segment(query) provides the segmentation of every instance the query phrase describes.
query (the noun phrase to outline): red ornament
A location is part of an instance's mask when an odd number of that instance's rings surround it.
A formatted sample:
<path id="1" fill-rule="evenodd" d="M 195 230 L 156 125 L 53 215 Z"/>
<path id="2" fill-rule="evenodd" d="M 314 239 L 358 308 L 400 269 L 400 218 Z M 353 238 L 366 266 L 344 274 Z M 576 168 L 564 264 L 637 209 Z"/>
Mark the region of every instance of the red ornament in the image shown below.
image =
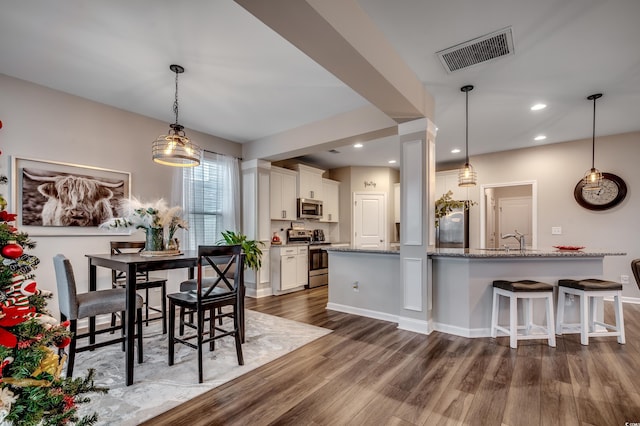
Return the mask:
<path id="1" fill-rule="evenodd" d="M 62 349 L 68 346 L 71 342 L 71 338 L 67 336 L 60 338 L 59 341 L 55 342 L 55 346 L 59 348 L 60 349 Z"/>
<path id="2" fill-rule="evenodd" d="M 23 250 L 21 246 L 15 243 L 15 241 L 10 241 L 7 245 L 3 246 L 1 250 L 1 253 L 3 257 L 11 259 L 15 259 L 19 257 L 23 254 Z"/>

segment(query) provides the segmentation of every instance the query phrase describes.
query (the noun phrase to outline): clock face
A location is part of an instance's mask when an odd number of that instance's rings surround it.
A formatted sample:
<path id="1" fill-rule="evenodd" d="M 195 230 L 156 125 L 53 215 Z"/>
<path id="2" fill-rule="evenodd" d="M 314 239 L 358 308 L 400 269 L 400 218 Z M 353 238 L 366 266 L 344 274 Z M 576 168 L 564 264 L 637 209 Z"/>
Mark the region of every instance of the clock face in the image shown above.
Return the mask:
<path id="1" fill-rule="evenodd" d="M 626 182 L 616 175 L 608 173 L 603 173 L 603 178 L 599 189 L 595 190 L 584 190 L 584 181 L 580 180 L 576 186 L 574 192 L 574 196 L 576 200 L 581 206 L 591 210 L 605 210 L 614 207 L 624 200 L 627 191 Z"/>

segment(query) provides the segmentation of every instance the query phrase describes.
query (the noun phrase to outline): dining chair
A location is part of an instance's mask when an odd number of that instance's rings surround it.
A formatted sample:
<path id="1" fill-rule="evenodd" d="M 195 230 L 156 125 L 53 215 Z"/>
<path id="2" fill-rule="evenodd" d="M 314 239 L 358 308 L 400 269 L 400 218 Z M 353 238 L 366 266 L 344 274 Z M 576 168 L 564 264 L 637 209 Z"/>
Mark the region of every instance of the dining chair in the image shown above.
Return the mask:
<path id="1" fill-rule="evenodd" d="M 76 353 L 95 349 L 112 344 L 124 342 L 125 317 L 122 313 L 126 310 L 126 290 L 122 288 L 93 291 L 85 293 L 77 293 L 75 277 L 70 261 L 63 254 L 58 254 L 53 258 L 57 287 L 61 321 L 69 320 L 72 337 L 69 347 L 67 366 L 67 377 L 72 377 Z M 90 331 L 86 333 L 78 333 L 77 326 L 77 320 L 85 318 L 94 317 L 99 315 L 110 314 L 116 312 L 120 312 L 123 319 L 119 326 Z M 142 332 L 142 311 L 143 301 L 142 297 L 136 294 L 138 363 L 142 363 L 143 359 Z M 77 341 L 86 338 L 94 340 L 96 335 L 111 332 L 120 328 L 124 334 L 120 337 L 78 347 Z"/>
<path id="2" fill-rule="evenodd" d="M 150 320 L 149 315 L 149 310 L 161 313 L 160 317 L 151 319 L 151 321 L 158 320 L 162 320 L 162 326 L 163 334 L 167 334 L 166 307 L 166 285 L 167 279 L 160 277 L 151 277 L 148 271 L 138 271 L 136 278 L 136 288 L 145 291 L 144 303 L 145 313 L 144 321 L 147 326 Z M 145 242 L 141 241 L 111 241 L 110 246 L 111 254 L 116 255 L 127 253 L 138 253 L 144 250 L 145 246 Z M 121 271 L 112 270 L 112 288 L 126 287 L 126 274 Z M 161 288 L 161 309 L 149 305 L 149 290 L 155 288 Z M 111 319 L 111 327 L 115 326 L 116 318 L 115 312 Z"/>
<path id="3" fill-rule="evenodd" d="M 241 299 L 241 294 L 244 281 L 244 256 L 240 245 L 232 246 L 198 246 L 196 289 L 168 295 L 169 305 L 168 362 L 170 366 L 174 364 L 174 347 L 177 342 L 197 350 L 198 354 L 198 375 L 199 383 L 203 383 L 203 372 L 202 349 L 203 345 L 209 343 L 209 351 L 214 350 L 214 340 L 229 336 L 234 336 L 237 357 L 239 365 L 244 365 L 240 326 L 241 312 L 244 306 Z M 176 336 L 175 329 L 176 307 L 194 313 L 195 321 L 186 321 L 184 317 L 180 317 L 180 323 L 195 331 L 186 335 Z M 215 276 L 211 278 L 205 278 L 205 268 L 211 267 Z M 231 318 L 231 324 L 224 327 L 219 322 L 222 317 Z M 216 315 L 216 309 L 230 307 L 230 312 L 220 311 Z M 233 280 L 226 275 L 234 268 Z M 190 341 L 195 340 L 195 344 Z"/>

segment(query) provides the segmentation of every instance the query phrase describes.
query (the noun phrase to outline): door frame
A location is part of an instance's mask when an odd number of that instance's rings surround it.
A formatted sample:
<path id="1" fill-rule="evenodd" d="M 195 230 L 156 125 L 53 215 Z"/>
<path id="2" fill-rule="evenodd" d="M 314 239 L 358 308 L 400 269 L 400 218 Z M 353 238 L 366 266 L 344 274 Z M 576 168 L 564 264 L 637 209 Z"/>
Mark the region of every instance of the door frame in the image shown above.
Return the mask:
<path id="1" fill-rule="evenodd" d="M 531 185 L 531 195 L 532 201 L 531 205 L 532 213 L 531 211 L 532 225 L 531 229 L 532 235 L 531 248 L 536 250 L 538 241 L 538 227 L 537 212 L 538 208 L 537 185 L 537 180 L 529 180 L 525 181 L 507 182 L 502 183 L 482 184 L 480 186 L 480 239 L 480 248 L 486 248 L 486 203 L 485 188 L 494 188 L 516 186 L 522 186 Z"/>

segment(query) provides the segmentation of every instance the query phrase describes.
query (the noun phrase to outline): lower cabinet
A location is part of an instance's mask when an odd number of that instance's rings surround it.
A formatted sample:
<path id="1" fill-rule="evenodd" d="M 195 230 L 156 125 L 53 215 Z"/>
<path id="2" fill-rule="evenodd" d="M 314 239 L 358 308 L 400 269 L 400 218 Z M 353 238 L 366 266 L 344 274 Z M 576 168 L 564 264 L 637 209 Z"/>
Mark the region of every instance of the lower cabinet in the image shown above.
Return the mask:
<path id="1" fill-rule="evenodd" d="M 303 246 L 271 247 L 271 273 L 273 294 L 281 294 L 296 290 L 302 290 L 308 283 L 308 246 Z"/>

